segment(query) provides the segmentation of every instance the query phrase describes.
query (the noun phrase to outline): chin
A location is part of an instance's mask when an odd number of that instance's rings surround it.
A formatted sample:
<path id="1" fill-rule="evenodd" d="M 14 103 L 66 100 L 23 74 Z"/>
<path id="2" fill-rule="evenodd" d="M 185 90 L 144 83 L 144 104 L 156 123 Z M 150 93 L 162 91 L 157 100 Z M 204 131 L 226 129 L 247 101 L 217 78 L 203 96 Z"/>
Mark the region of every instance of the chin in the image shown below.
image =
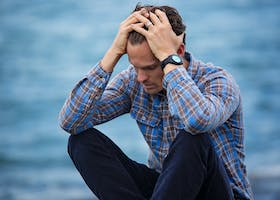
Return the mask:
<path id="1" fill-rule="evenodd" d="M 161 89 L 144 89 L 145 92 L 151 95 L 157 94 L 161 91 L 163 90 Z"/>

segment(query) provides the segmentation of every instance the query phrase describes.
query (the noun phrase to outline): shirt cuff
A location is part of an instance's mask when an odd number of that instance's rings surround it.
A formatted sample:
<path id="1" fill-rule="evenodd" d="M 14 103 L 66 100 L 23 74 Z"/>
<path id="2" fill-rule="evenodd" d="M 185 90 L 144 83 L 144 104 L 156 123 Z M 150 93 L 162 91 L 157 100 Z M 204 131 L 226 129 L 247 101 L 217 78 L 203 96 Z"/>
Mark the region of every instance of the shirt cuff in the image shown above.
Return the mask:
<path id="1" fill-rule="evenodd" d="M 101 67 L 98 62 L 87 74 L 86 77 L 92 82 L 97 82 L 97 85 L 101 84 L 101 85 L 103 84 L 101 83 L 108 82 L 112 73 L 113 72 L 108 72 L 104 71 L 102 67 Z"/>
<path id="2" fill-rule="evenodd" d="M 167 91 L 167 86 L 170 89 L 172 89 L 177 86 L 180 82 L 185 81 L 187 81 L 192 80 L 187 71 L 185 67 L 181 66 L 180 66 L 175 69 L 169 72 L 164 76 L 163 82 L 163 86 Z"/>

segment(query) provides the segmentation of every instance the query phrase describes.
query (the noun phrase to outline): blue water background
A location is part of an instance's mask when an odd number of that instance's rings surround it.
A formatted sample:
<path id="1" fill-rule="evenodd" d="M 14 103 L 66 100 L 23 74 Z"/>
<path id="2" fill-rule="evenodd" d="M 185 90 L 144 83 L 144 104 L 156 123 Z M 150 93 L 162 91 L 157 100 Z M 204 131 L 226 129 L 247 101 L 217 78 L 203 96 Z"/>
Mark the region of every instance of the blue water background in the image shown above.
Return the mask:
<path id="1" fill-rule="evenodd" d="M 76 82 L 101 58 L 112 42 L 121 21 L 125 19 L 138 1 L 130 0 L 104 0 L 100 1 L 88 0 L 75 1 L 71 0 L 0 0 L 0 199 L 10 200 L 57 199 L 90 199 L 92 196 L 69 159 L 66 150 L 68 134 L 59 128 L 57 120 L 58 113 L 66 98 Z M 257 200 L 266 199 L 272 200 L 280 199 L 280 102 L 280 39 L 280 0 L 214 0 L 210 1 L 196 0 L 172 1 L 141 1 L 145 3 L 167 4 L 178 8 L 187 26 L 187 49 L 193 53 L 196 58 L 222 66 L 233 74 L 240 86 L 243 98 L 246 129 L 246 162 Z M 135 122 L 127 115 L 98 127 L 108 134 L 129 156 L 140 162 L 146 162 L 148 150 Z M 115 73 L 125 69 L 128 63 L 124 55 L 115 71 Z"/>

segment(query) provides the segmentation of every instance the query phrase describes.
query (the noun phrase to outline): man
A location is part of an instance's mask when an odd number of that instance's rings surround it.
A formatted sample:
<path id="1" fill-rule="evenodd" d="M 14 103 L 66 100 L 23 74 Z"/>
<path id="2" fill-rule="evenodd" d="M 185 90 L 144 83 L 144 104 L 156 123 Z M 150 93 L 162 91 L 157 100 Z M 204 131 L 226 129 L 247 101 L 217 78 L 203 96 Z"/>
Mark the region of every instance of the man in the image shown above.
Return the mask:
<path id="1" fill-rule="evenodd" d="M 68 152 L 76 167 L 89 187 L 99 199 L 203 199 L 253 199 L 252 194 L 248 180 L 244 163 L 244 156 L 242 110 L 240 93 L 238 87 L 230 74 L 221 68 L 196 60 L 185 50 L 185 26 L 176 9 L 166 6 L 143 6 L 137 5 L 135 11 L 125 20 L 121 23 L 119 31 L 112 45 L 98 64 L 76 85 L 61 111 L 60 116 L 60 124 L 63 129 L 72 134 L 69 139 Z M 110 120 L 128 112 L 137 122 L 141 131 L 151 150 L 148 166 L 136 162 L 127 157 L 109 138 L 99 131 L 92 127 Z M 109 82 L 110 74 L 123 54 L 127 54 L 131 65 Z"/>

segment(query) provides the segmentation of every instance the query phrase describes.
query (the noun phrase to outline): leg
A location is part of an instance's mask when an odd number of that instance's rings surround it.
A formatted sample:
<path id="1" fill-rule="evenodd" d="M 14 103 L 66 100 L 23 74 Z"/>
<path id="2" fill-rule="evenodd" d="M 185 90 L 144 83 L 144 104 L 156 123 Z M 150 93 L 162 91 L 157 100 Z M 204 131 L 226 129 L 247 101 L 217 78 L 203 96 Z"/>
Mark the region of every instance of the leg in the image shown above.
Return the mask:
<path id="1" fill-rule="evenodd" d="M 100 199 L 136 199 L 144 199 L 147 197 L 151 196 L 154 186 L 158 176 L 158 173 L 153 170 L 149 169 L 146 165 L 140 164 L 130 159 L 107 137 L 96 129 L 88 129 L 82 133 L 70 136 L 69 140 L 68 149 L 69 154 L 79 172 L 88 186 L 96 195 Z"/>
<path id="2" fill-rule="evenodd" d="M 209 134 L 192 135 L 184 131 L 181 131 L 176 138 L 170 148 L 169 153 L 164 162 L 162 172 L 159 177 L 151 199 L 156 200 L 165 200 L 172 199 L 177 200 L 182 199 L 187 200 L 202 199 L 229 200 L 233 199 L 232 191 L 230 187 L 227 175 L 224 168 L 211 143 Z"/>

